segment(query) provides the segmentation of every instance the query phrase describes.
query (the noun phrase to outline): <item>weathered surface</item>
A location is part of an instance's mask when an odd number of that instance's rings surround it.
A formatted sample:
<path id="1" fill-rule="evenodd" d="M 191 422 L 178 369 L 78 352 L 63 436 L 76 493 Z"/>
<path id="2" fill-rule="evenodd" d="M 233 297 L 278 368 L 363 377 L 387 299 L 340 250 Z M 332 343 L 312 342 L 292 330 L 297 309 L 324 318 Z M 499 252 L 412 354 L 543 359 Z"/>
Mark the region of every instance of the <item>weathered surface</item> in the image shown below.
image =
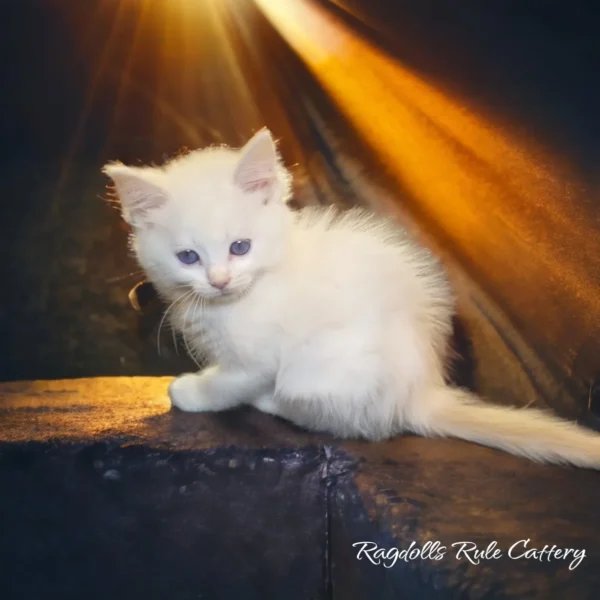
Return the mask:
<path id="1" fill-rule="evenodd" d="M 342 600 L 411 597 L 444 598 L 595 598 L 600 579 L 599 505 L 600 478 L 597 472 L 539 465 L 465 442 L 404 436 L 385 443 L 339 442 L 326 435 L 313 435 L 249 408 L 218 414 L 187 414 L 170 409 L 166 393 L 169 378 L 106 378 L 102 379 L 0 383 L 0 527 L 3 532 L 0 544 L 2 598 L 41 598 L 51 591 L 64 598 L 127 598 L 137 589 L 141 598 L 333 598 Z M 353 542 L 372 541 L 385 548 L 421 548 L 429 540 L 447 546 L 445 556 L 437 561 L 421 557 L 386 568 L 357 560 Z M 566 560 L 539 561 L 507 558 L 508 547 L 529 538 L 529 548 L 553 546 L 586 550 L 586 556 L 573 571 Z M 504 557 L 472 565 L 450 544 L 472 540 L 482 549 L 495 540 Z"/>
<path id="2" fill-rule="evenodd" d="M 291 600 L 326 599 L 324 560 L 326 532 L 322 518 L 327 508 L 320 450 L 233 452 L 226 450 L 184 452 L 153 451 L 139 447 L 116 447 L 109 444 L 44 446 L 4 446 L 0 455 L 0 485 L 4 491 L 0 504 L 0 527 L 3 533 L 0 545 L 0 594 L 3 599 L 81 598 L 94 599 L 158 598 L 184 600 L 202 598 L 257 599 L 284 597 Z"/>

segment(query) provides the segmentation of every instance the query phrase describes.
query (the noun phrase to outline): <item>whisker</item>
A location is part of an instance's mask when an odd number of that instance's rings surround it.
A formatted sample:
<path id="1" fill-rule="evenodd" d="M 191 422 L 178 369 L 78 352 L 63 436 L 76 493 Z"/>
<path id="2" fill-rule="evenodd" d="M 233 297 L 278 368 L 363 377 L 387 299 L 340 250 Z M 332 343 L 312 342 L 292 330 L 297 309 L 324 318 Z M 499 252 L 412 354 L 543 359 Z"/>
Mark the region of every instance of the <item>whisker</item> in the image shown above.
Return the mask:
<path id="1" fill-rule="evenodd" d="M 175 327 L 171 324 L 170 326 L 172 337 L 172 339 L 176 353 L 179 357 L 179 346 L 177 338 L 176 333 Z"/>
<path id="2" fill-rule="evenodd" d="M 158 355 L 161 356 L 160 336 L 162 327 L 168 314 L 175 305 L 181 302 L 184 302 L 190 295 L 194 293 L 193 288 L 185 292 L 169 305 L 163 315 L 161 320 L 159 324 L 157 335 L 157 347 Z"/>
<path id="3" fill-rule="evenodd" d="M 109 284 L 119 282 L 134 276 L 140 276 L 144 274 L 144 270 L 139 270 L 128 274 L 111 278 L 108 279 L 104 282 Z"/>
<path id="4" fill-rule="evenodd" d="M 199 309 L 200 314 L 199 316 L 201 321 L 203 319 L 205 303 L 205 299 L 203 296 L 199 296 L 197 304 L 194 310 L 194 321 L 196 321 L 196 310 Z M 201 329 L 196 335 L 200 336 L 201 334 Z M 196 345 L 196 350 L 198 353 L 198 345 Z M 202 350 L 201 354 L 204 355 L 204 350 Z"/>
<path id="5" fill-rule="evenodd" d="M 191 359 L 194 361 L 194 362 L 200 371 L 201 367 L 196 358 L 189 345 L 185 332 L 187 328 L 187 321 L 190 310 L 192 306 L 195 306 L 198 300 L 198 297 L 196 297 L 194 302 L 187 308 L 184 318 L 182 334 L 183 339 L 186 350 Z"/>

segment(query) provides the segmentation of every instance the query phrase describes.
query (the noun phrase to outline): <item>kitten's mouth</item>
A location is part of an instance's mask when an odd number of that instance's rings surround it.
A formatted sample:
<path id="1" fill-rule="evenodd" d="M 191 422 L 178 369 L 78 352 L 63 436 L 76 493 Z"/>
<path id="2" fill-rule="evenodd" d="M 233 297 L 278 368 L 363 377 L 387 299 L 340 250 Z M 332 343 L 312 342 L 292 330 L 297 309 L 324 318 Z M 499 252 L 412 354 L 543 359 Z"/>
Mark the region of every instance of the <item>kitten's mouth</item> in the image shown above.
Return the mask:
<path id="1" fill-rule="evenodd" d="M 244 293 L 244 290 L 239 288 L 225 288 L 222 290 L 211 290 L 209 294 L 204 293 L 200 292 L 200 295 L 206 299 L 211 301 L 228 300 L 232 300 L 240 296 Z"/>
<path id="2" fill-rule="evenodd" d="M 226 288 L 219 293 L 217 297 L 225 297 L 230 298 L 243 296 L 243 295 L 250 290 L 250 286 L 238 286 L 234 288 Z"/>
<path id="3" fill-rule="evenodd" d="M 238 283 L 235 285 L 221 289 L 211 288 L 205 287 L 201 289 L 197 289 L 196 293 L 207 301 L 217 302 L 222 301 L 233 301 L 240 298 L 249 292 L 252 287 L 252 281 L 250 284 Z"/>

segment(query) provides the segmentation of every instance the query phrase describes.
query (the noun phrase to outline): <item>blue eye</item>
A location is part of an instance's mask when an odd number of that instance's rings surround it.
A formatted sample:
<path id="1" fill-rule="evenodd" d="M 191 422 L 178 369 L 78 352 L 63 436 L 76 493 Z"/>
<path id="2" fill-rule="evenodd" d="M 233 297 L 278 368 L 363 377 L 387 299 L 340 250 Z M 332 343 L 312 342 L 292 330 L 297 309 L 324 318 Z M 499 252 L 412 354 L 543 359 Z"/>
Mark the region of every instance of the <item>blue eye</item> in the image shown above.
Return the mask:
<path id="1" fill-rule="evenodd" d="M 200 261 L 199 255 L 195 251 L 191 250 L 184 250 L 177 253 L 176 255 L 180 262 L 184 264 L 189 265 L 196 263 Z"/>
<path id="2" fill-rule="evenodd" d="M 251 241 L 246 239 L 247 240 L 238 240 L 232 243 L 230 247 L 230 254 L 238 256 L 244 255 L 248 253 L 251 247 Z"/>

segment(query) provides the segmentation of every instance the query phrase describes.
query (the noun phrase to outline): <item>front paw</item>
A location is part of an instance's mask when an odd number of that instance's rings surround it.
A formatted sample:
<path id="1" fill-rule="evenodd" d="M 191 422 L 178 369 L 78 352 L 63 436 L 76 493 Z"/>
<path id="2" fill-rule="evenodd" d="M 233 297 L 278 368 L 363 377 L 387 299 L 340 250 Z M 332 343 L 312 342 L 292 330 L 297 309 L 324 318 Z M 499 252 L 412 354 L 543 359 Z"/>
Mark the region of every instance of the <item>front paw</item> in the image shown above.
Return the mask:
<path id="1" fill-rule="evenodd" d="M 279 408 L 275 400 L 273 392 L 269 392 L 257 397 L 253 402 L 253 406 L 262 412 L 273 415 L 279 415 Z"/>
<path id="2" fill-rule="evenodd" d="M 186 412 L 196 412 L 211 411 L 210 404 L 204 396 L 202 389 L 202 382 L 201 375 L 194 373 L 189 373 L 178 377 L 169 385 L 168 392 L 172 405 Z"/>

